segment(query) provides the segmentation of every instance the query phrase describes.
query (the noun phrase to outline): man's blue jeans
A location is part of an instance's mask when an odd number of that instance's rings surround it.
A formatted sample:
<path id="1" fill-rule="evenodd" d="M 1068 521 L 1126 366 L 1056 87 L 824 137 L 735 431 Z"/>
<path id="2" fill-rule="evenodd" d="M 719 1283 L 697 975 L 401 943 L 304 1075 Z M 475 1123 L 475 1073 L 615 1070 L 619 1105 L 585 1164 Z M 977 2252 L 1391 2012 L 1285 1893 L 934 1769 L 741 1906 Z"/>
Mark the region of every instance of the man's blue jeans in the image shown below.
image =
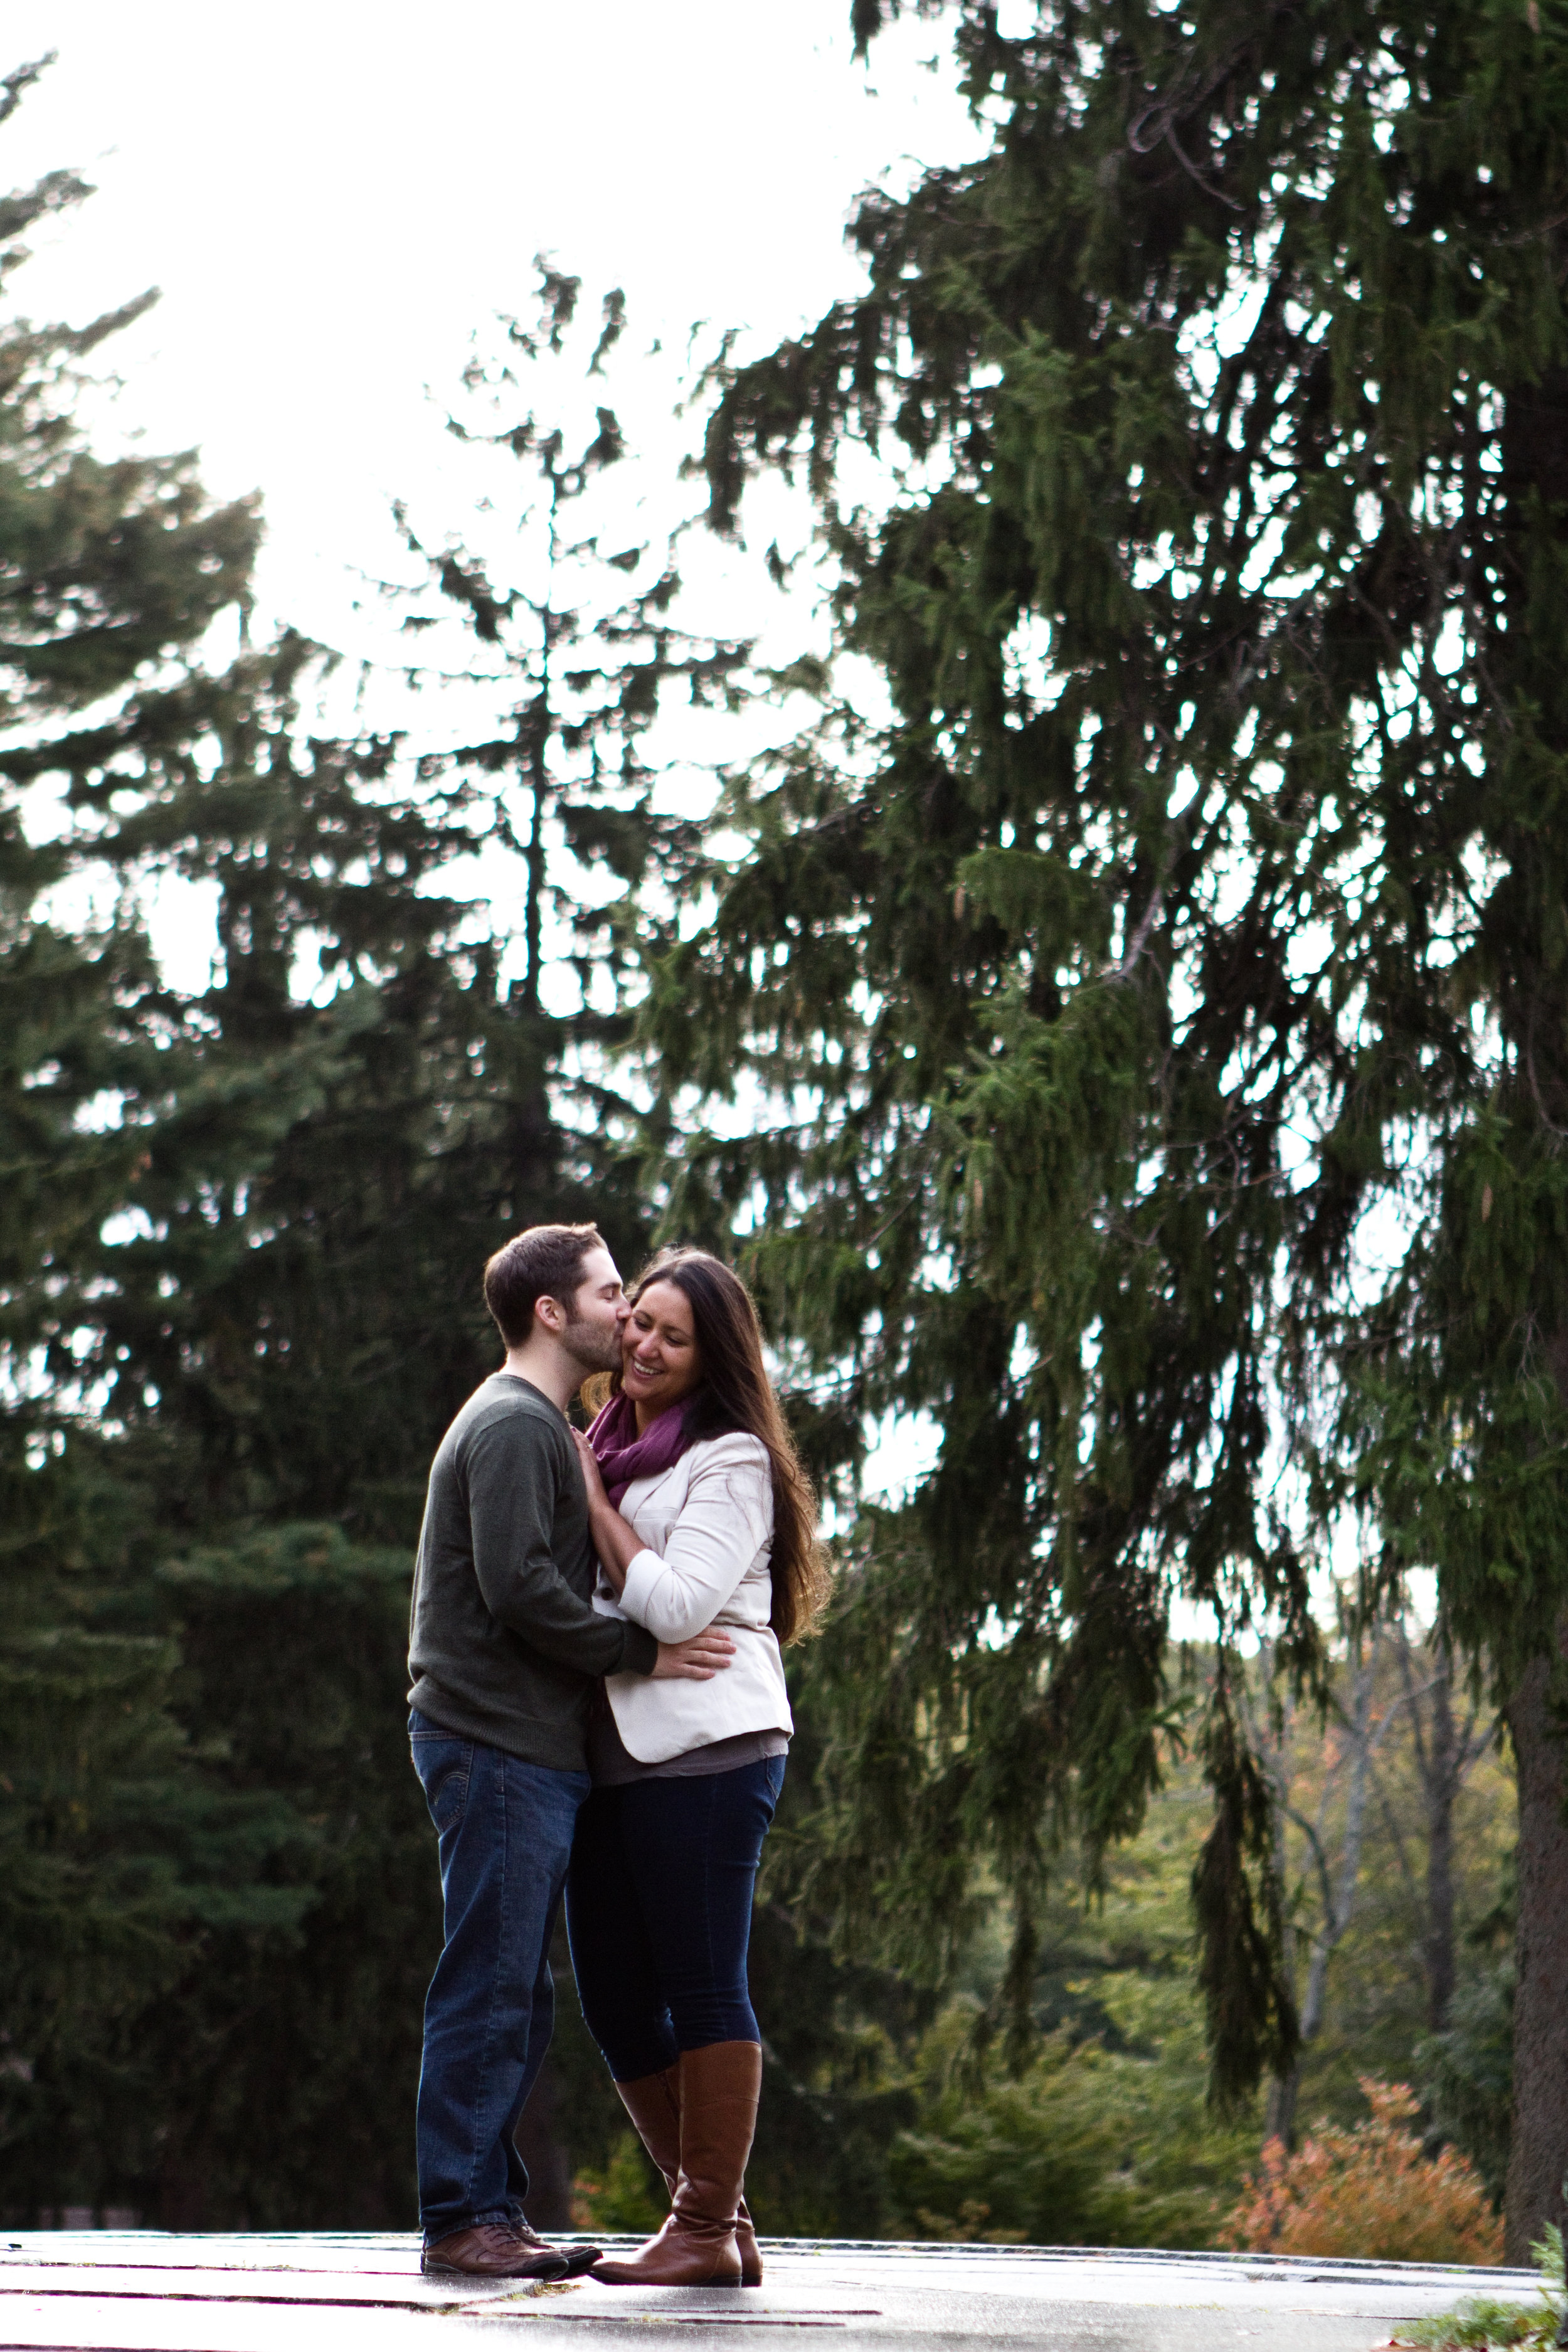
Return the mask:
<path id="1" fill-rule="evenodd" d="M 416 1711 L 409 1717 L 413 1758 L 438 1836 L 444 1912 L 444 1946 L 426 1998 L 416 2131 L 421 2224 L 426 2246 L 471 2225 L 520 2221 L 529 2180 L 511 2137 L 547 2052 L 553 2026 L 553 1990 L 547 1954 L 571 1852 L 576 1815 L 591 1787 L 588 1774 L 534 1767 L 491 1747 L 453 1736 Z"/>

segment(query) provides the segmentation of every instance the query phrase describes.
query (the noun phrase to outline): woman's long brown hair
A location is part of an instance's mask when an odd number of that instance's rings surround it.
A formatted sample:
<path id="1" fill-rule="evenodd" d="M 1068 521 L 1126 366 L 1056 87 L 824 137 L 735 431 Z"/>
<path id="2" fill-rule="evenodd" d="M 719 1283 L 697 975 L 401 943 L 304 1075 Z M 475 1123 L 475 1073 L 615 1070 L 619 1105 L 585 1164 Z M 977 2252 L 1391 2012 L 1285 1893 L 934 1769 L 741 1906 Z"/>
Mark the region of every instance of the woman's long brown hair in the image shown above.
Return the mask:
<path id="1" fill-rule="evenodd" d="M 756 1437 L 769 1454 L 774 1518 L 771 1568 L 773 1596 L 770 1622 L 783 1646 L 809 1634 L 828 1597 L 826 1554 L 818 1538 L 816 1502 L 766 1370 L 759 1318 L 747 1286 L 721 1260 L 700 1248 L 679 1247 L 661 1251 L 642 1272 L 629 1295 L 634 1306 L 649 1285 L 666 1280 L 680 1289 L 691 1309 L 702 1377 L 688 1402 L 688 1430 L 696 1440 L 740 1431 Z M 622 1385 L 618 1368 L 603 1389 L 597 1378 L 589 1390 L 613 1395 Z"/>

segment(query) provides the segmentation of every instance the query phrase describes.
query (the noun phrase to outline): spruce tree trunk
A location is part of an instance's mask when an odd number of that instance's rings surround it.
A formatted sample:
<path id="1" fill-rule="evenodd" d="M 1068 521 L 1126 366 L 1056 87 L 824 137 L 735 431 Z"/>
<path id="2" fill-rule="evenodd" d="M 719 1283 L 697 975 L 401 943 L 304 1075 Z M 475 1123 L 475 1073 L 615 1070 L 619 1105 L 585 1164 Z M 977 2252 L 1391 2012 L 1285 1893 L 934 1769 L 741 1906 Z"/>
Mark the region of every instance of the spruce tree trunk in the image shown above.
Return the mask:
<path id="1" fill-rule="evenodd" d="M 1507 1714 L 1517 1760 L 1519 1788 L 1519 1853 L 1518 1985 L 1514 2015 L 1513 2116 L 1506 2198 L 1506 2259 L 1512 2263 L 1529 2263 L 1531 2244 L 1541 2238 L 1548 2222 L 1564 2222 L 1563 2179 L 1568 2171 L 1568 1753 L 1551 1712 L 1549 1692 L 1553 1661 L 1541 1657 L 1527 1668 Z M 1568 1649 L 1567 1616 L 1558 1627 L 1558 1647 Z"/>
<path id="2" fill-rule="evenodd" d="M 573 2175 L 571 2154 L 563 2136 L 558 2074 L 547 2057 L 513 2136 L 514 2144 L 529 2174 L 529 2189 L 525 2203 L 525 2216 L 531 2227 L 542 2231 L 570 2231 L 574 2227 L 572 2200 Z"/>
<path id="3" fill-rule="evenodd" d="M 1325 2008 L 1328 1970 L 1334 1951 L 1348 1929 L 1356 1903 L 1369 1790 L 1372 1745 L 1370 1717 L 1381 1633 L 1374 1640 L 1371 1655 L 1358 1669 L 1351 1715 L 1346 1729 L 1353 1755 L 1339 1868 L 1331 1879 L 1321 1856 L 1322 1921 L 1314 1943 L 1300 2021 L 1300 2053 L 1291 2071 L 1270 2084 L 1266 2109 L 1264 2138 L 1278 2137 L 1289 2148 L 1295 2146 L 1295 2122 L 1304 2055 L 1321 2030 Z M 1327 1809 L 1327 1798 L 1319 1818 L 1321 1826 Z"/>
<path id="4" fill-rule="evenodd" d="M 1265 2142 L 1278 2138 L 1289 2150 L 1295 2147 L 1295 2117 L 1299 2096 L 1301 2069 L 1299 2060 L 1287 2075 L 1274 2077 L 1269 2084 L 1266 2103 L 1263 2137 Z"/>
<path id="5" fill-rule="evenodd" d="M 1428 2021 L 1432 2032 L 1440 2032 L 1447 2027 L 1455 1983 L 1454 1810 L 1462 1769 L 1453 1714 L 1451 1663 L 1445 1653 L 1433 1685 L 1427 1801 L 1427 1842 L 1426 1959 L 1428 1993 Z"/>
<path id="6" fill-rule="evenodd" d="M 1519 1801 L 1517 1986 L 1514 2013 L 1512 2126 L 1505 2201 L 1507 2260 L 1523 2264 L 1547 2223 L 1565 2221 L 1563 2185 L 1568 2168 L 1568 1821 L 1564 1821 L 1568 1758 L 1552 1718 L 1548 1695 L 1554 1661 L 1549 1654 L 1531 1661 L 1505 1711 L 1516 1755 Z M 1568 677 L 1542 653 L 1535 601 L 1543 558 L 1532 542 L 1537 515 L 1552 515 L 1560 572 L 1563 510 L 1568 504 L 1568 372 L 1559 366 L 1510 391 L 1501 445 L 1516 572 L 1509 629 L 1509 655 L 1521 698 L 1538 704 L 1542 743 L 1568 746 Z M 1552 931 L 1538 929 L 1514 978 L 1516 1002 L 1510 1012 L 1521 1072 L 1529 1079 L 1528 1123 L 1531 1111 L 1557 1143 L 1568 1098 L 1561 971 Z M 1550 858 L 1542 858 L 1522 835 L 1513 851 L 1521 881 L 1514 904 L 1562 902 L 1554 826 Z M 1548 1226 L 1542 1237 L 1555 1263 L 1542 1265 L 1541 1288 L 1562 1282 L 1560 1245 Z M 1568 1399 L 1567 1356 L 1559 1327 L 1552 1351 L 1560 1394 Z M 1556 1622 L 1555 1647 L 1568 1643 L 1568 1614 Z"/>

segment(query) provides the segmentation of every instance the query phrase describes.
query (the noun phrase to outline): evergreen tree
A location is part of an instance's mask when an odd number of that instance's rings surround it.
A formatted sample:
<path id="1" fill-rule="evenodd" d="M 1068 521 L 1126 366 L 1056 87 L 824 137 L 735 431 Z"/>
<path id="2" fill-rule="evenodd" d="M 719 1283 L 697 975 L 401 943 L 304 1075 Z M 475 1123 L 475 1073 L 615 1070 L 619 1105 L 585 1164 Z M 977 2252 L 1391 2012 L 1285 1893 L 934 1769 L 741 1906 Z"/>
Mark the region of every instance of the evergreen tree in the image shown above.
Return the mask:
<path id="1" fill-rule="evenodd" d="M 697 828 L 671 802 L 657 724 L 668 708 L 729 701 L 749 649 L 742 642 L 694 635 L 678 625 L 677 539 L 666 531 L 626 544 L 633 458 L 610 397 L 613 356 L 627 327 L 623 294 L 613 289 L 586 318 L 580 282 L 540 257 L 531 315 L 502 318 L 476 340 L 447 429 L 464 452 L 474 496 L 458 529 L 401 503 L 395 512 L 411 563 L 407 578 L 385 584 L 386 607 L 413 652 L 404 679 L 418 697 L 419 775 L 427 793 L 443 786 L 462 802 L 476 845 L 516 889 L 517 911 L 500 969 L 514 1045 L 504 1074 L 490 1056 L 475 1073 L 490 1091 L 502 1085 L 520 1151 L 533 1139 L 539 1184 L 564 1200 L 563 1171 L 572 1167 L 577 1204 L 537 1207 L 531 1214 L 597 1217 L 628 1272 L 644 1244 L 636 1111 L 615 1081 L 611 1054 L 626 1037 L 626 988 L 641 978 L 629 912 L 636 890 L 696 848 Z M 574 2170 L 605 2164 L 625 2117 L 571 2001 L 563 1935 L 556 1950 L 563 1993 L 558 2042 L 519 2130 L 532 2184 L 529 2216 L 539 2227 L 570 2227 Z"/>
<path id="2" fill-rule="evenodd" d="M 437 866 L 473 848 L 468 795 L 437 790 L 400 803 L 389 787 L 392 745 L 310 743 L 297 708 L 311 651 L 293 639 L 215 675 L 196 656 L 211 620 L 245 598 L 258 523 L 253 502 L 213 508 L 190 457 L 101 460 L 73 423 L 80 367 L 138 303 L 80 330 L 12 322 L 0 337 L 0 540 L 5 573 L 0 817 L 3 1179 L 0 1182 L 6 1571 L 1 1594 L 0 2201 L 24 2221 L 58 2203 L 128 2203 L 166 2218 L 406 2220 L 420 1994 L 439 1929 L 424 1820 L 401 1734 L 407 1571 L 426 1457 L 444 1420 L 491 1360 L 475 1268 L 514 1223 L 588 1205 L 522 1118 L 545 1040 L 497 988 L 500 943 L 457 947 L 470 909 L 419 890 Z M 211 988 L 183 1000 L 161 978 L 136 909 L 142 889 L 171 871 L 216 889 L 218 963 Z M 28 224 L 89 193 L 63 172 L 8 201 L 0 218 L 8 275 Z M 313 938 L 327 983 L 312 1004 L 289 987 L 298 956 Z M 593 1201 L 629 1248 L 639 1228 L 610 1188 Z M 3 86 L 7 115 L 37 73 L 24 68 Z"/>
<path id="3" fill-rule="evenodd" d="M 552 1094 L 570 1054 L 616 1017 L 614 985 L 576 1020 L 549 1009 L 542 966 L 563 948 L 552 831 L 631 876 L 660 830 L 634 749 L 669 677 L 700 672 L 658 614 L 675 585 L 662 570 L 629 598 L 620 584 L 596 634 L 546 600 L 542 672 L 503 646 L 504 732 L 416 761 L 400 736 L 337 740 L 309 730 L 320 656 L 291 635 L 213 676 L 188 661 L 132 662 L 127 694 L 38 701 L 39 724 L 0 751 L 14 803 L 59 779 L 65 827 L 46 851 L 17 850 L 14 1151 L 5 1183 L 16 1478 L 40 1574 L 16 1640 L 12 1778 L 26 1793 L 11 1852 L 32 1913 L 17 1912 L 1 2196 L 22 2216 L 39 2201 L 131 2205 L 170 2223 L 391 2225 L 412 2219 L 412 2117 L 422 1996 L 440 1937 L 432 1843 L 404 1736 L 407 1583 L 429 1458 L 444 1425 L 496 1360 L 477 1280 L 485 1257 L 521 1223 L 595 1215 L 628 1263 L 643 1238 L 633 1163 L 588 1073 L 576 1133 L 561 1124 Z M 132 909 L 164 876 L 204 886 L 216 910 L 211 983 L 183 996 L 162 982 Z M 38 929 L 40 886 L 93 877 L 126 910 L 100 940 Z M 47 1899 L 102 1948 L 99 1975 L 68 2001 L 37 1928 Z M 433 567 L 485 646 L 503 640 L 508 608 L 482 599 L 474 559 L 453 552 Z M 447 888 L 448 869 L 478 856 L 522 877 L 520 921 Z M 552 516 L 616 451 L 608 412 L 581 467 L 542 435 Z M 584 908 L 575 936 L 588 973 L 604 923 Z M 51 1877 L 28 1856 L 65 1841 Z M 570 316 L 570 289 L 551 285 L 556 324 Z M 590 643 L 605 649 L 595 716 Z M 533 797 L 521 830 L 511 784 Z M 101 555 L 81 554 L 84 598 Z"/>
<path id="4" fill-rule="evenodd" d="M 416 576 L 385 592 L 420 651 L 406 671 L 408 684 L 450 708 L 458 739 L 439 748 L 437 714 L 425 713 L 421 774 L 428 780 L 456 774 L 485 805 L 485 835 L 521 865 L 519 998 L 532 1019 L 545 1023 L 559 1064 L 569 1039 L 575 1069 L 600 1078 L 582 1106 L 585 1124 L 613 1129 L 626 1109 L 604 1086 L 602 1047 L 625 1037 L 625 986 L 640 979 L 634 933 L 625 919 L 638 885 L 692 856 L 699 836 L 689 818 L 658 804 L 668 762 L 650 757 L 650 731 L 676 697 L 694 707 L 734 702 L 750 649 L 745 642 L 695 635 L 678 625 L 678 533 L 656 531 L 645 544 L 604 545 L 639 506 L 618 471 L 630 457 L 617 414 L 598 396 L 627 320 L 620 289 L 603 297 L 596 330 L 580 318 L 582 283 L 537 257 L 537 315 L 500 319 L 488 342 L 477 339 L 447 431 L 476 460 L 478 494 L 465 529 L 429 545 L 406 504 L 395 510 Z M 548 961 L 558 982 L 574 974 L 579 1008 L 569 1025 L 551 1021 L 541 986 Z"/>
<path id="5" fill-rule="evenodd" d="M 0 1614 L 0 2194 L 29 2210 L 38 2187 L 75 2199 L 81 2183 L 68 2164 L 40 2179 L 34 2160 L 68 2108 L 96 2116 L 115 2105 L 132 2024 L 178 1974 L 180 1940 L 216 1912 L 278 1919 L 298 1906 L 254 1885 L 290 1827 L 270 1796 L 231 1797 L 202 1782 L 174 1711 L 177 1652 L 163 1624 L 106 1624 L 102 1612 L 132 1549 L 142 1505 L 135 1489 L 104 1473 L 80 1416 L 89 1399 L 75 1348 L 76 1251 L 121 1203 L 143 1145 L 103 1113 L 128 1085 L 147 1081 L 166 1045 L 165 1002 L 142 929 L 123 908 L 82 929 L 51 908 L 50 892 L 70 876 L 71 853 L 33 819 L 16 770 L 0 767 L 0 1463 L 7 1538 Z M 258 529 L 251 501 L 215 508 L 204 496 L 191 456 L 103 461 L 88 447 L 71 421 L 81 363 L 153 298 L 147 296 L 80 328 L 10 318 L 0 330 L 0 713 L 10 749 L 92 707 L 125 736 L 127 772 L 205 728 L 211 708 L 189 664 L 211 621 L 245 593 Z M 26 260 L 26 232 L 89 193 L 63 170 L 0 203 L 0 280 Z M 184 705 L 135 711 L 142 682 L 154 675 L 191 681 Z M 0 81 L 0 125 L 8 120 L 41 68 L 32 65 Z"/>
<path id="6" fill-rule="evenodd" d="M 1568 1948 L 1561 1730 L 1568 1276 L 1561 1136 L 1568 1124 L 1565 344 L 1563 281 L 1568 24 L 1552 0 L 1156 7 L 1147 0 L 1050 0 L 1025 38 L 962 0 L 957 50 L 988 152 L 861 204 L 852 232 L 869 281 L 794 343 L 723 376 L 706 445 L 714 523 L 733 530 L 749 472 L 804 467 L 840 567 L 840 638 L 881 671 L 896 715 L 876 736 L 844 710 L 732 796 L 753 843 L 699 936 L 661 938 L 653 1023 L 668 1083 L 724 1095 L 745 1072 L 784 1108 L 760 1139 L 697 1136 L 678 1169 L 677 1221 L 750 1228 L 749 1261 L 774 1311 L 854 1406 L 931 1415 L 942 1453 L 907 1508 L 863 1514 L 821 1678 L 838 1726 L 817 1887 L 927 1958 L 961 1930 L 980 1856 L 992 1856 L 1016 1904 L 1013 1991 L 1026 1988 L 1038 1886 L 1067 1836 L 1096 1853 L 1136 1825 L 1157 1775 L 1170 1603 L 1177 1591 L 1215 1612 L 1222 1664 L 1198 1735 L 1216 1806 L 1194 1881 L 1217 2089 L 1235 2094 L 1293 2054 L 1267 1789 L 1240 1723 L 1226 1654 L 1264 1614 L 1296 1675 L 1317 1673 L 1310 1551 L 1352 1503 L 1369 1527 L 1368 1612 L 1417 1564 L 1439 1570 L 1445 1637 L 1486 1664 L 1507 1706 L 1521 1782 L 1517 2106 L 1509 2203 L 1513 2259 L 1554 2215 L 1568 2159 L 1568 2014 L 1552 1996 Z M 851 511 L 837 488 L 852 441 L 895 465 L 889 500 Z"/>
<path id="7" fill-rule="evenodd" d="M 163 1046 L 121 1075 L 119 1120 L 138 1145 L 113 1206 L 46 1276 L 58 1323 L 44 1366 L 56 1416 L 83 1391 L 94 1412 L 67 1433 L 132 1526 L 114 1588 L 97 1596 L 98 1627 L 171 1637 L 180 1645 L 175 1717 L 207 1796 L 241 1810 L 265 1804 L 281 1833 L 270 1856 L 252 1855 L 250 1901 L 193 1920 L 180 1943 L 167 2003 L 135 2015 L 137 2063 L 121 2071 L 114 2125 L 56 2074 L 47 2117 L 49 2169 L 75 2167 L 75 2201 L 131 2203 L 174 2222 L 406 2221 L 420 2001 L 440 1930 L 428 1833 L 402 1728 L 408 1574 L 428 1458 L 443 1424 L 494 1361 L 475 1269 L 517 1223 L 589 1205 L 516 1118 L 510 1076 L 521 1055 L 526 1096 L 540 1042 L 496 985 L 500 943 L 458 944 L 470 910 L 426 886 L 472 843 L 461 793 L 400 800 L 387 784 L 392 746 L 301 740 L 296 696 L 309 649 L 288 643 L 200 688 L 205 729 L 190 751 L 143 764 L 132 793 L 101 730 L 54 738 L 33 756 L 74 771 L 76 796 L 100 816 L 83 848 L 132 874 L 165 866 L 216 885 L 218 959 L 211 986 L 191 1001 L 159 992 Z M 327 979 L 310 997 L 291 983 L 305 945 Z"/>
<path id="8" fill-rule="evenodd" d="M 587 1181 L 536 1113 L 552 1024 L 498 977 L 504 937 L 468 943 L 471 908 L 438 893 L 439 869 L 474 848 L 471 793 L 426 784 L 411 802 L 392 790 L 393 744 L 302 740 L 298 699 L 310 649 L 288 640 L 275 652 L 140 697 L 117 717 L 9 755 L 13 775 L 65 768 L 85 812 L 74 853 L 132 877 L 167 869 L 216 885 L 218 956 L 210 988 L 184 1001 L 153 982 L 115 1077 L 115 1135 L 132 1139 L 113 1185 L 31 1279 L 42 1412 L 95 1488 L 89 1515 L 113 1574 L 86 1601 L 95 1640 L 139 1641 L 178 1672 L 173 1726 L 205 1805 L 234 1818 L 223 1865 L 238 1893 L 183 1919 L 155 2008 L 118 1988 L 135 2052 L 108 2051 L 97 2101 L 74 2069 L 27 2053 L 37 2088 L 12 2179 L 62 2181 L 71 2202 L 133 2204 L 174 2222 L 407 2221 L 421 1996 L 440 1934 L 429 1836 L 402 1727 L 408 1575 L 429 1455 L 446 1422 L 495 1360 L 477 1269 L 519 1223 L 595 1213 L 628 1257 L 639 1235 L 628 1186 Z M 324 979 L 309 995 L 295 983 L 304 950 Z M 263 1852 L 251 1815 L 272 1826 Z"/>

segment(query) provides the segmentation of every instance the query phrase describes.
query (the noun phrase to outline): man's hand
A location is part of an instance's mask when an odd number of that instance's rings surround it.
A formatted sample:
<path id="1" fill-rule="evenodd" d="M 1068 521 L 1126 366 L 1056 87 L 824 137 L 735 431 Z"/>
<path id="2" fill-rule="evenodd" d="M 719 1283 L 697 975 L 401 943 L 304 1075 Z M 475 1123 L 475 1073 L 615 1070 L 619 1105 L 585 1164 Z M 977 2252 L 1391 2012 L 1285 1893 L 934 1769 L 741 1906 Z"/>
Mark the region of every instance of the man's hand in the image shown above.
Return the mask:
<path id="1" fill-rule="evenodd" d="M 708 1680 L 731 1664 L 735 1646 L 731 1636 L 711 1627 L 674 1645 L 659 1643 L 652 1677 Z"/>

